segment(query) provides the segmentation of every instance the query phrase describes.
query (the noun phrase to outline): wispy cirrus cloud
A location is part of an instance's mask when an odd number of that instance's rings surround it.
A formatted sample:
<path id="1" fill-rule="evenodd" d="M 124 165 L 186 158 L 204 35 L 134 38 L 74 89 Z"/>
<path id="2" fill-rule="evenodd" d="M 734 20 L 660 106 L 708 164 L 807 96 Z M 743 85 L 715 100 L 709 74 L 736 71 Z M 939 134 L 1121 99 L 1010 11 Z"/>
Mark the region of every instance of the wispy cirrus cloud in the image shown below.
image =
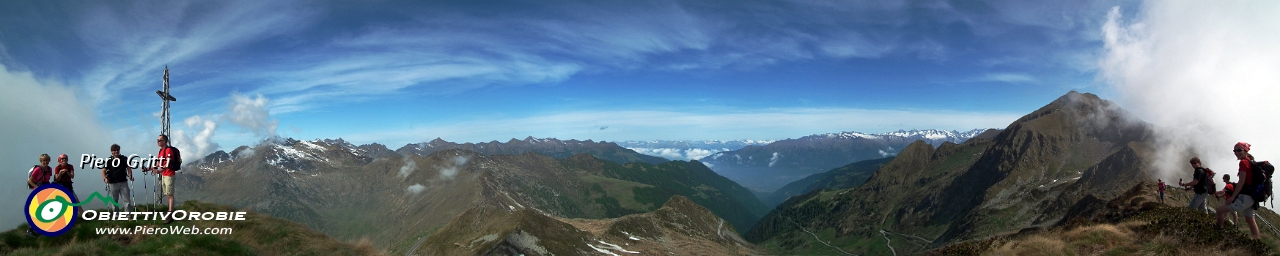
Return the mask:
<path id="1" fill-rule="evenodd" d="M 999 82 L 1013 84 L 1033 84 L 1041 82 L 1037 78 L 1029 74 L 1017 73 L 990 73 L 981 76 L 974 80 L 978 81 L 993 82 Z"/>
<path id="2" fill-rule="evenodd" d="M 378 5 L 349 5 L 337 2 L 260 1 L 91 3 L 59 9 L 46 3 L 4 3 L 0 11 L 0 50 L 0 59 L 75 86 L 112 125 L 154 124 L 150 117 L 158 105 L 150 91 L 159 88 L 160 69 L 167 64 L 173 69 L 174 92 L 180 100 L 174 121 L 196 116 L 211 117 L 237 99 L 232 92 L 271 98 L 261 109 L 275 115 L 308 120 L 353 102 L 375 102 L 394 97 L 420 97 L 424 103 L 480 89 L 543 85 L 550 89 L 530 97 L 555 97 L 566 93 L 554 87 L 584 76 L 613 76 L 614 81 L 593 81 L 582 86 L 610 87 L 619 80 L 643 80 L 652 74 L 673 75 L 672 84 L 706 73 L 767 73 L 790 64 L 816 64 L 822 75 L 881 65 L 854 62 L 873 59 L 922 60 L 933 63 L 977 63 L 1000 70 L 938 76 L 940 81 L 978 78 L 975 82 L 1003 82 L 1047 86 L 1055 82 L 1041 70 L 1029 71 L 1024 67 L 1057 67 L 1092 53 L 1083 49 L 1099 44 L 1099 1 L 1051 2 L 990 1 L 825 1 L 719 2 L 697 1 L 491 3 L 394 1 Z M 596 133 L 611 138 L 668 133 L 655 127 L 731 131 L 735 128 L 687 124 L 651 127 L 619 120 L 594 125 Z M 780 83 L 749 84 L 711 81 L 694 83 L 652 95 L 679 95 L 691 88 L 714 99 L 712 92 L 766 91 Z M 896 83 L 882 78 L 866 84 L 847 83 L 801 89 L 827 95 L 855 91 L 909 94 L 883 85 Z M 578 129 L 583 127 L 536 124 L 544 129 L 482 136 L 468 131 L 491 131 L 460 126 L 432 126 L 475 140 L 557 133 L 551 128 Z M 587 124 L 566 114 L 529 115 L 550 110 L 507 102 L 512 119 L 500 123 L 532 124 L 538 117 Z M 664 113 L 682 120 L 738 122 L 744 110 Z M 832 121 L 850 126 L 813 124 L 811 129 L 752 126 L 781 134 L 803 134 L 866 127 L 848 122 Z M 889 125 L 894 118 L 863 115 L 860 122 Z M 886 73 L 938 73 L 906 65 Z M 634 104 L 636 112 L 614 111 L 608 115 L 653 114 L 642 104 Z M 939 128 L 943 126 L 902 121 L 895 128 Z M 816 117 L 812 114 L 792 109 L 774 114 Z M 619 95 L 591 96 L 610 102 L 629 100 Z M 220 132 L 213 140 L 248 136 L 232 132 Z M 853 109 L 827 102 L 814 105 L 831 109 Z M 766 134 L 742 132 L 725 140 Z M 791 106 L 760 99 L 759 106 Z M 415 126 L 414 121 L 395 121 L 400 127 Z M 475 121 L 467 124 L 485 126 L 496 123 Z M 453 121 L 470 117 L 440 116 Z M 801 80 L 808 77 L 786 77 L 779 80 Z M 440 107 L 423 104 L 405 108 Z M 41 64 L 46 59 L 60 64 Z M 54 9 L 56 13 L 32 12 Z M 587 137 L 568 134 L 556 137 Z"/>
<path id="3" fill-rule="evenodd" d="M 184 74 L 210 72 L 206 63 L 225 58 L 221 53 L 303 28 L 314 16 L 301 5 L 287 2 L 241 1 L 218 2 L 157 1 L 124 3 L 120 6 L 97 6 L 100 8 L 87 8 L 77 16 L 78 22 L 73 29 L 90 56 L 86 56 L 92 65 L 85 70 L 80 82 L 96 104 L 119 98 L 122 91 L 145 90 L 159 87 L 159 70 L 168 64 L 182 68 Z M 182 86 L 175 86 L 173 90 L 182 90 Z"/>
<path id="4" fill-rule="evenodd" d="M 600 2 L 548 2 L 535 5 L 477 5 L 462 3 L 399 3 L 376 7 L 353 8 L 335 3 L 264 2 L 256 1 L 208 2 L 145 2 L 110 4 L 68 11 L 76 18 L 69 27 L 46 27 L 46 31 L 71 30 L 80 41 L 63 45 L 88 53 L 78 79 L 95 104 L 112 104 L 123 92 L 158 86 L 158 69 L 168 63 L 183 71 L 175 79 L 177 94 L 198 95 L 195 100 L 229 101 L 228 91 L 264 94 L 276 100 L 273 107 L 277 113 L 291 113 L 348 101 L 362 101 L 406 91 L 449 94 L 492 85 L 511 86 L 560 83 L 580 73 L 621 72 L 638 69 L 677 72 L 731 68 L 753 68 L 814 59 L 879 58 L 889 55 L 915 55 L 922 58 L 942 60 L 965 57 L 979 51 L 998 53 L 978 61 L 999 65 L 1041 64 L 1045 47 L 1072 48 L 1097 42 L 1098 1 L 1045 4 L 996 1 L 854 1 L 707 2 L 685 1 L 658 1 L 621 4 Z M 1048 62 L 1076 62 L 1078 53 L 1065 53 Z M 369 17 L 374 12 L 386 17 Z"/>

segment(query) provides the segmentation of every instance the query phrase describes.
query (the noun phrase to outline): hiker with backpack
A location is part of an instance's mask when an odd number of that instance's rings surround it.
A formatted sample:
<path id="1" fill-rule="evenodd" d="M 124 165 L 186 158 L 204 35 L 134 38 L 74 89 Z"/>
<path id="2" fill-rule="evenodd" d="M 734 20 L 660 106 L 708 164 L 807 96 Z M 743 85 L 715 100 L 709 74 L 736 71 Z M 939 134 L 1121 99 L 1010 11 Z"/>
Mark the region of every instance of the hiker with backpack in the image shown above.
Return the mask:
<path id="1" fill-rule="evenodd" d="M 1196 193 L 1188 206 L 1192 210 L 1209 213 L 1207 206 L 1207 197 L 1209 192 L 1216 190 L 1211 179 L 1214 174 L 1210 169 L 1202 167 L 1202 163 L 1198 157 L 1192 157 L 1190 163 L 1194 169 L 1193 174 L 1193 180 L 1190 182 L 1179 182 L 1180 186 L 1188 187 Z"/>
<path id="2" fill-rule="evenodd" d="M 52 177 L 53 169 L 49 166 L 50 158 L 47 154 L 41 154 L 39 157 L 39 165 L 36 165 L 29 171 L 27 184 L 30 190 L 32 190 L 42 185 L 49 184 Z"/>
<path id="3" fill-rule="evenodd" d="M 38 159 L 40 164 L 35 166 L 29 171 L 28 176 L 27 183 L 29 190 L 33 190 L 38 187 L 47 184 L 49 184 L 54 170 L 49 166 L 50 158 L 49 154 L 41 154 Z M 33 228 L 29 226 L 26 232 L 26 236 L 35 236 Z"/>
<path id="4" fill-rule="evenodd" d="M 1233 193 L 1237 188 L 1236 184 L 1230 182 L 1230 174 L 1224 174 L 1223 179 L 1224 186 L 1222 191 L 1215 192 L 1215 197 L 1223 198 L 1225 203 L 1223 204 L 1229 204 L 1235 198 L 1232 198 Z M 1233 220 L 1229 223 L 1234 226 L 1239 222 L 1239 214 L 1235 212 L 1232 212 Z"/>
<path id="5" fill-rule="evenodd" d="M 179 149 L 169 146 L 168 136 L 161 134 L 157 140 L 157 145 L 160 149 L 156 158 L 163 159 L 156 162 L 149 168 L 144 167 L 143 172 L 151 172 L 157 175 L 161 175 L 161 180 L 160 185 L 162 193 L 167 199 L 169 212 L 173 212 L 174 208 L 174 185 L 173 176 L 178 169 L 179 171 L 181 164 L 181 158 Z M 173 219 L 169 218 L 163 222 L 166 224 L 172 223 Z"/>
<path id="6" fill-rule="evenodd" d="M 119 211 L 121 206 L 125 206 L 123 212 L 130 212 L 133 206 L 132 198 L 129 197 L 130 193 L 129 182 L 134 180 L 132 173 L 132 169 L 127 164 L 128 159 L 120 154 L 121 147 L 117 144 L 110 145 L 111 158 L 107 160 L 105 168 L 102 169 L 102 176 L 104 181 L 107 185 L 107 192 L 112 199 L 120 203 L 112 207 L 114 210 Z"/>
<path id="7" fill-rule="evenodd" d="M 73 165 L 69 164 L 69 157 L 65 154 L 61 154 L 58 158 L 58 166 L 55 167 L 54 172 L 54 182 L 66 188 L 71 192 L 71 196 L 77 200 L 74 201 L 79 201 L 78 196 L 75 192 L 73 185 L 73 179 L 75 176 L 75 170 Z"/>
<path id="8" fill-rule="evenodd" d="M 1158 183 L 1157 186 L 1159 194 L 1160 203 L 1164 203 L 1166 183 L 1161 179 L 1158 179 Z"/>
<path id="9" fill-rule="evenodd" d="M 1265 177 L 1266 173 L 1261 170 L 1263 168 L 1255 168 L 1264 165 L 1271 166 L 1266 162 L 1254 162 L 1253 156 L 1247 152 L 1252 148 L 1250 144 L 1243 142 L 1238 142 L 1234 147 L 1233 151 L 1235 155 L 1240 161 L 1238 175 L 1243 185 L 1238 189 L 1232 192 L 1233 201 L 1224 204 L 1218 207 L 1217 219 L 1217 223 L 1220 227 L 1225 220 L 1226 212 L 1242 212 L 1244 216 L 1246 223 L 1249 227 L 1253 238 L 1258 239 L 1260 235 L 1255 216 L 1255 212 L 1257 205 L 1255 198 L 1260 199 L 1257 201 L 1265 200 L 1265 197 L 1270 190 L 1269 177 Z M 1265 188 L 1267 192 L 1258 191 Z"/>

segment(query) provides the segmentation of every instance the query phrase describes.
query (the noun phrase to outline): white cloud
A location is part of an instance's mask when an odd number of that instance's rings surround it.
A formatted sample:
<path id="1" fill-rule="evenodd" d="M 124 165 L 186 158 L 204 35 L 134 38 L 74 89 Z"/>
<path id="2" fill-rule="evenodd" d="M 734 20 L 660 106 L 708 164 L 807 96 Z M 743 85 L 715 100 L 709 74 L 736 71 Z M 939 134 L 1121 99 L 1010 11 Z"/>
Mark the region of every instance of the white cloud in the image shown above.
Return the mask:
<path id="1" fill-rule="evenodd" d="M 407 177 L 411 174 L 417 169 L 415 161 L 410 157 L 406 156 L 404 159 L 404 164 L 399 170 L 399 175 L 402 179 Z"/>
<path id="2" fill-rule="evenodd" d="M 1218 173 L 1235 175 L 1236 163 L 1231 151 L 1234 142 L 1245 141 L 1254 144 L 1252 153 L 1261 159 L 1280 159 L 1280 137 L 1275 136 L 1275 127 L 1280 127 L 1280 108 L 1274 107 L 1275 95 L 1280 95 L 1280 47 L 1280 21 L 1280 6 L 1267 1 L 1211 2 L 1177 1 L 1146 1 L 1136 17 L 1122 17 L 1120 8 L 1113 9 L 1104 27 L 1105 53 L 1098 63 L 1102 77 L 1122 96 L 1116 100 L 1141 118 L 1159 126 L 1160 138 L 1155 165 L 1161 171 L 1160 178 L 1172 180 L 1177 177 L 1188 177 L 1189 166 L 1182 152 L 1189 152 L 1200 157 L 1208 167 L 1218 169 Z"/>
<path id="3" fill-rule="evenodd" d="M 218 148 L 218 144 L 211 140 L 217 128 L 217 123 L 212 120 L 196 115 L 185 119 L 183 123 L 189 128 L 199 130 L 199 132 L 192 136 L 188 135 L 184 129 L 173 129 L 171 136 L 173 146 L 179 148 L 182 152 L 185 164 L 194 163 L 198 160 L 211 153 Z"/>
<path id="4" fill-rule="evenodd" d="M 276 135 L 276 130 L 279 124 L 278 120 L 271 119 L 268 107 L 268 99 L 260 94 L 253 98 L 238 94 L 234 92 L 231 96 L 232 100 L 230 107 L 230 113 L 226 116 L 231 122 L 251 131 L 256 135 L 263 137 L 268 137 Z"/>
<path id="5" fill-rule="evenodd" d="M 78 162 L 82 154 L 109 155 L 109 147 L 112 143 L 129 144 L 121 141 L 114 141 L 112 134 L 104 129 L 91 107 L 82 103 L 85 95 L 59 83 L 36 79 L 31 73 L 9 70 L 5 65 L 0 65 L 0 82 L 3 86 L 4 93 L 0 93 L 0 119 L 5 123 L 0 130 L 0 159 L 3 170 L 0 174 L 0 180 L 9 181 L 10 185 L 0 186 L 0 194 L 7 195 L 0 198 L 0 205 L 21 205 L 29 191 L 17 181 L 25 180 L 25 170 L 38 163 L 38 156 L 44 153 L 56 158 L 59 153 L 69 155 L 78 172 L 83 172 L 75 179 L 77 191 L 82 198 L 102 187 L 100 177 L 93 175 L 94 170 L 80 167 Z M 25 220 L 21 214 L 2 214 L 0 218 L 0 225 L 11 227 Z M 124 154 L 136 153 L 145 154 L 142 148 L 124 148 Z M 57 164 L 56 159 L 50 164 Z"/>
<path id="6" fill-rule="evenodd" d="M 1019 73 L 990 73 L 983 76 L 976 80 L 980 81 L 995 82 L 1000 82 L 1012 84 L 1035 84 L 1039 83 L 1039 79 L 1027 74 Z"/>
<path id="7" fill-rule="evenodd" d="M 698 148 L 639 148 L 634 147 L 630 148 L 627 148 L 642 154 L 661 157 L 671 160 L 682 160 L 686 161 L 691 160 L 697 160 L 722 151 L 726 151 L 729 149 L 717 150 L 713 150 Z"/>
<path id="8" fill-rule="evenodd" d="M 437 167 L 439 174 L 440 179 L 449 180 L 455 177 L 461 167 L 465 165 L 469 159 L 468 157 L 464 156 L 456 156 L 451 160 L 453 160 L 452 165 L 447 166 L 443 166 Z"/>
<path id="9" fill-rule="evenodd" d="M 246 149 L 239 152 L 236 157 L 239 158 L 247 157 L 251 156 L 256 153 L 255 152 L 254 148 L 251 146 L 246 148 Z"/>
<path id="10" fill-rule="evenodd" d="M 412 193 L 413 195 L 417 195 L 424 191 L 427 188 L 423 185 L 419 184 L 416 184 L 409 186 L 405 189 L 407 193 Z"/>

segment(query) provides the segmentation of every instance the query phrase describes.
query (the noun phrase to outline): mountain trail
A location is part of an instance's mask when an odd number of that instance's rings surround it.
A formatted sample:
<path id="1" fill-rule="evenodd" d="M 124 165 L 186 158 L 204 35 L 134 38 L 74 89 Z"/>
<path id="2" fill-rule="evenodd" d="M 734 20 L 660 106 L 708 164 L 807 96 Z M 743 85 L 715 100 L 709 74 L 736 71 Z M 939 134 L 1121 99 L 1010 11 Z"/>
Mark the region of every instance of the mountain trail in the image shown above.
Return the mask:
<path id="1" fill-rule="evenodd" d="M 829 242 L 821 240 L 816 233 L 811 232 L 806 229 L 801 225 L 793 220 L 792 221 L 789 217 L 788 220 L 789 220 L 803 231 L 810 234 L 814 237 L 814 239 L 822 243 L 827 246 L 835 249 L 845 254 L 846 255 L 854 255 L 856 256 L 857 254 L 850 253 L 845 251 L 838 247 L 834 246 L 832 246 Z"/>
<path id="2" fill-rule="evenodd" d="M 896 251 L 891 245 L 891 241 L 887 236 L 886 232 L 883 230 L 880 231 L 880 232 L 885 239 L 886 241 L 886 246 L 890 249 L 892 254 L 895 256 L 896 256 Z"/>

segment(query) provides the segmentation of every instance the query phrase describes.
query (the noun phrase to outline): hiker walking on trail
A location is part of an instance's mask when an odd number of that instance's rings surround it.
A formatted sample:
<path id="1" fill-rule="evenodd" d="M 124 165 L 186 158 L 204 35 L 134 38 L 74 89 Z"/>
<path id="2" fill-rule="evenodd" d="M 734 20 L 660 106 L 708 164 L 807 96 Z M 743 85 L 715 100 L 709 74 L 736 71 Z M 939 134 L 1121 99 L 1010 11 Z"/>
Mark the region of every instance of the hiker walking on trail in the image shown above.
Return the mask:
<path id="1" fill-rule="evenodd" d="M 1224 204 L 1228 204 L 1232 202 L 1232 195 L 1237 186 L 1233 183 L 1230 182 L 1230 174 L 1224 174 L 1223 179 L 1224 186 L 1223 190 L 1215 193 L 1215 197 L 1219 197 L 1224 199 Z M 1232 212 L 1233 220 L 1229 223 L 1232 225 L 1236 225 L 1239 221 L 1239 216 L 1237 212 Z"/>
<path id="2" fill-rule="evenodd" d="M 1159 198 L 1161 203 L 1164 203 L 1166 183 L 1161 179 L 1158 179 L 1158 183 L 1157 186 L 1159 194 Z"/>
<path id="3" fill-rule="evenodd" d="M 1208 213 L 1207 202 L 1206 202 L 1208 194 L 1210 190 L 1205 188 L 1209 181 L 1206 174 L 1207 169 L 1202 167 L 1200 159 L 1197 157 L 1193 157 L 1190 161 L 1190 163 L 1194 169 L 1193 174 L 1192 182 L 1179 182 L 1179 185 L 1185 187 L 1189 187 L 1196 193 L 1187 207 L 1193 210 Z"/>
<path id="4" fill-rule="evenodd" d="M 1253 173 L 1253 156 L 1248 153 L 1251 147 L 1250 143 L 1242 142 L 1238 142 L 1234 147 L 1233 152 L 1239 161 L 1239 171 L 1237 175 L 1240 179 L 1244 187 L 1234 190 L 1231 197 L 1235 200 L 1218 207 L 1217 219 L 1217 223 L 1220 227 L 1225 219 L 1226 212 L 1239 212 L 1243 213 L 1246 223 L 1249 226 L 1251 234 L 1254 239 L 1258 239 L 1260 234 L 1255 217 L 1254 198 L 1250 193 L 1242 193 L 1249 185 L 1261 182 L 1253 179 L 1261 179 L 1264 177 L 1254 177 Z"/>
<path id="5" fill-rule="evenodd" d="M 68 163 L 69 159 L 66 154 L 61 154 L 58 159 L 59 164 L 54 170 L 54 182 L 65 187 L 71 192 L 71 196 L 78 201 L 78 196 L 73 187 L 73 179 L 75 176 L 75 171 L 74 166 Z"/>
<path id="6" fill-rule="evenodd" d="M 161 179 L 160 186 L 163 194 L 167 199 L 169 212 L 174 211 L 174 185 L 173 176 L 180 167 L 181 163 L 180 153 L 176 148 L 169 146 L 168 136 L 160 134 L 157 140 L 157 145 L 160 149 L 157 155 L 161 160 L 155 163 L 149 168 L 144 168 L 143 172 L 151 172 L 157 175 L 161 175 Z M 172 223 L 173 219 L 171 217 L 163 222 L 166 224 Z"/>
<path id="7" fill-rule="evenodd" d="M 129 196 L 130 192 L 129 182 L 135 180 L 132 174 L 132 170 L 127 163 L 128 159 L 120 154 L 120 146 L 114 143 L 110 148 L 111 156 L 106 165 L 102 170 L 102 177 L 107 186 L 109 197 L 115 200 L 118 204 L 114 206 L 115 210 L 120 211 L 119 207 L 123 206 L 123 212 L 130 212 L 133 206 L 132 200 Z"/>

